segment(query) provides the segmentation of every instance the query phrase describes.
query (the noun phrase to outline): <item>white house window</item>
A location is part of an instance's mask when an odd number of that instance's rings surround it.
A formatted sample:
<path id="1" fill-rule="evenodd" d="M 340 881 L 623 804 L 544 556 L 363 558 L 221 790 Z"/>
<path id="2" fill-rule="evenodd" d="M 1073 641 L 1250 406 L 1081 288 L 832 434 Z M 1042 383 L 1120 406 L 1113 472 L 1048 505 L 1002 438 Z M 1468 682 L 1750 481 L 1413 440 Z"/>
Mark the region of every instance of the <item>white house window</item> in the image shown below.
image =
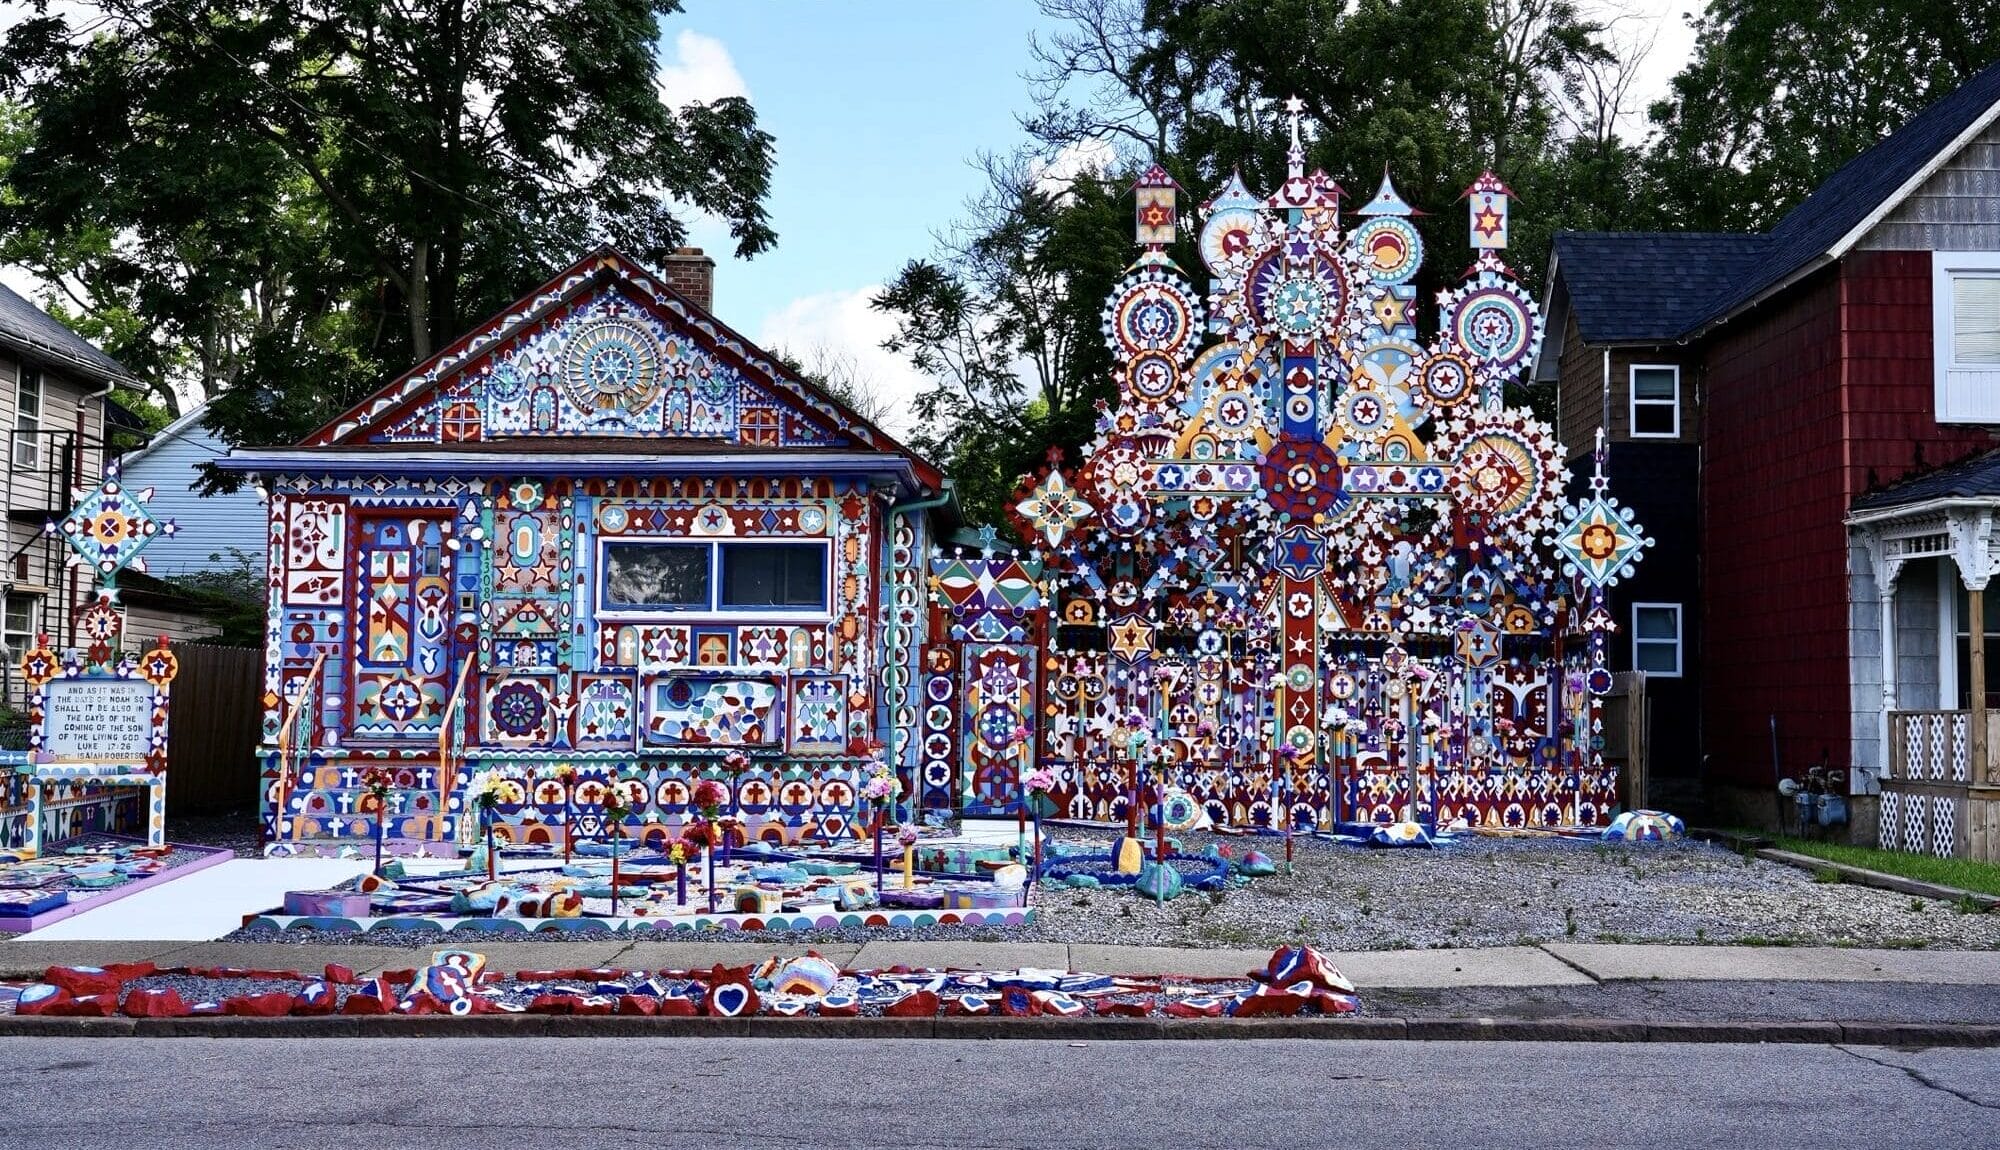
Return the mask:
<path id="1" fill-rule="evenodd" d="M 1683 674 L 1682 645 L 1682 608 L 1680 604 L 1634 603 L 1633 608 L 1632 643 L 1634 668 L 1653 676 L 1678 677 Z"/>
<path id="2" fill-rule="evenodd" d="M 1630 424 L 1632 437 L 1678 438 L 1679 434 L 1679 367 L 1674 365 L 1633 365 L 1630 370 Z"/>
<path id="3" fill-rule="evenodd" d="M 2000 424 L 2000 253 L 1933 252 L 1933 352 L 1936 413 L 1939 422 Z"/>
<path id="4" fill-rule="evenodd" d="M 18 470 L 40 470 L 42 466 L 42 451 L 41 438 L 38 434 L 42 414 L 43 382 L 41 371 L 24 366 L 19 368 L 16 392 L 16 416 L 13 447 L 13 467 Z"/>
<path id="5" fill-rule="evenodd" d="M 774 612 L 780 614 L 824 614 L 829 604 L 828 547 L 824 542 L 649 540 L 606 542 L 601 549 L 600 611 L 611 614 Z"/>
<path id="6" fill-rule="evenodd" d="M 17 661 L 33 646 L 37 631 L 35 615 L 36 597 L 12 593 L 5 598 L 4 618 L 0 620 L 0 644 L 4 644 L 6 657 L 10 663 Z"/>

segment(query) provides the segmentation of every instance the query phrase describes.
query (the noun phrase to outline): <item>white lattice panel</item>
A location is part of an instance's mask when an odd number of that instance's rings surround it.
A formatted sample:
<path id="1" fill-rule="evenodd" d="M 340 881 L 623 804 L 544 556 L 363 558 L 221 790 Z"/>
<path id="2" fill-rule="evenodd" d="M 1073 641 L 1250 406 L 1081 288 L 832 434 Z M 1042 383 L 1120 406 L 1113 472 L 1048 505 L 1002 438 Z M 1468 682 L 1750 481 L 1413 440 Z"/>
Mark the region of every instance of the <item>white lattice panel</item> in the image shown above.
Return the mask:
<path id="1" fill-rule="evenodd" d="M 1968 780 L 1970 759 L 1969 725 L 1969 714 L 1953 714 L 1951 718 L 1951 741 L 1950 778 L 1954 781 L 1963 782 Z"/>
<path id="2" fill-rule="evenodd" d="M 1930 851 L 1940 858 L 1952 858 L 1955 845 L 1955 818 L 1957 799 L 1943 796 L 1931 796 L 1932 821 Z"/>
<path id="3" fill-rule="evenodd" d="M 1944 772 L 1945 740 L 1945 721 L 1943 716 L 1931 715 L 1926 718 L 1925 724 L 1927 728 L 1926 750 L 1923 777 L 1932 780 L 1942 779 Z"/>
<path id="4" fill-rule="evenodd" d="M 1880 844 L 1884 849 L 1893 850 L 1905 849 L 1900 819 L 1904 798 L 1901 793 L 1884 789 L 1880 796 L 1880 813 L 1878 821 Z"/>
<path id="5" fill-rule="evenodd" d="M 1926 806 L 1921 795 L 1911 795 L 1905 803 L 1903 825 L 1905 849 L 1912 851 L 1921 851 L 1927 848 L 1928 842 L 1925 823 Z"/>

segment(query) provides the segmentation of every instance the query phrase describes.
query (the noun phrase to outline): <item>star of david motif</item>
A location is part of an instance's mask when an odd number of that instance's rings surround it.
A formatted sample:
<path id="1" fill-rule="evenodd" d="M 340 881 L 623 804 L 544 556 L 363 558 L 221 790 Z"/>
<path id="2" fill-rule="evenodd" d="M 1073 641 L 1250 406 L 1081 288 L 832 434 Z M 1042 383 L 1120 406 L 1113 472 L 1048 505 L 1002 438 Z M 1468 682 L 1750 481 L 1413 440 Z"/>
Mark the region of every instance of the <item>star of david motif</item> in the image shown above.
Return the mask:
<path id="1" fill-rule="evenodd" d="M 1111 649 L 1115 654 L 1128 660 L 1153 650 L 1153 628 L 1146 620 L 1135 617 L 1129 617 L 1111 626 Z"/>
<path id="2" fill-rule="evenodd" d="M 1457 632 L 1455 645 L 1458 658 L 1468 666 L 1478 669 L 1489 667 L 1498 662 L 1501 655 L 1501 637 L 1497 628 L 1483 619 L 1471 619 L 1462 624 Z"/>
<path id="3" fill-rule="evenodd" d="M 1324 570 L 1327 552 L 1327 542 L 1321 533 L 1302 524 L 1294 524 L 1277 537 L 1274 564 L 1281 573 L 1295 580 L 1310 580 Z"/>

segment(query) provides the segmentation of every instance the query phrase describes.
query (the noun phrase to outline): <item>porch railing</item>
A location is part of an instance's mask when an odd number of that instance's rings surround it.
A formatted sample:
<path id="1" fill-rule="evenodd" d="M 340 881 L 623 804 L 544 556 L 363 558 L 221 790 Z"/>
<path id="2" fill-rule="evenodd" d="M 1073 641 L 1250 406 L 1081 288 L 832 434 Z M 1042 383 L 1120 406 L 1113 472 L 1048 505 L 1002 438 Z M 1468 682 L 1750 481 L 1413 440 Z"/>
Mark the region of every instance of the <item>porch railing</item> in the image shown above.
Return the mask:
<path id="1" fill-rule="evenodd" d="M 1972 713 L 1965 710 L 1913 710 L 1890 712 L 1890 749 L 1888 778 L 1922 782 L 1981 784 L 1994 777 L 1993 761 L 2000 748 L 2000 711 L 1987 711 L 1986 763 L 1973 763 Z"/>

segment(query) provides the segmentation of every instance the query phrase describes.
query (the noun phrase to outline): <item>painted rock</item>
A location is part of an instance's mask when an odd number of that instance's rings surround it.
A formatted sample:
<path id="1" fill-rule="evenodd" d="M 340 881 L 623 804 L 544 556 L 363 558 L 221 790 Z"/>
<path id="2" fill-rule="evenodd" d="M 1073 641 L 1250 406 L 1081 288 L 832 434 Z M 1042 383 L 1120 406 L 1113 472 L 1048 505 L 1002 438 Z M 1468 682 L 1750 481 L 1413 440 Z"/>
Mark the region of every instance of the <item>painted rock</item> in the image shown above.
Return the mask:
<path id="1" fill-rule="evenodd" d="M 1074 1017 L 1086 1013 L 1086 1008 L 1082 1002 L 1060 991 L 1035 991 L 1033 997 L 1040 1013 L 1066 1017 Z"/>
<path id="2" fill-rule="evenodd" d="M 380 1015 L 388 1013 L 388 1003 L 382 998 L 362 993 L 351 993 L 341 1005 L 340 1012 L 346 1015 Z"/>
<path id="3" fill-rule="evenodd" d="M 1170 1002 L 1164 1010 L 1169 1017 L 1185 1018 L 1214 1017 L 1221 1015 L 1229 1004 L 1229 1000 L 1211 996 L 1194 996 Z"/>
<path id="4" fill-rule="evenodd" d="M 975 1016 L 982 1016 L 991 1014 L 999 1000 L 997 996 L 984 994 L 968 993 L 956 997 L 952 1002 L 951 1012 L 956 1015 Z"/>
<path id="5" fill-rule="evenodd" d="M 707 1013 L 712 1016 L 723 1017 L 742 1017 L 756 1014 L 760 1004 L 759 996 L 753 986 L 746 981 L 734 980 L 711 985 L 706 1000 Z"/>
<path id="6" fill-rule="evenodd" d="M 870 879 L 855 879 L 840 883 L 835 892 L 836 905 L 842 910 L 856 910 L 874 906 L 878 900 Z"/>
<path id="7" fill-rule="evenodd" d="M 356 980 L 355 972 L 349 967 L 339 964 L 329 963 L 324 966 L 323 977 L 327 982 L 337 985 L 352 985 Z"/>
<path id="8" fill-rule="evenodd" d="M 1249 849 L 1237 865 L 1238 872 L 1249 877 L 1263 877 L 1275 874 L 1277 869 L 1275 861 L 1261 852 Z"/>
<path id="9" fill-rule="evenodd" d="M 1238 997 L 1228 1012 L 1237 1017 L 1289 1017 L 1297 1014 L 1313 1002 L 1310 997 L 1261 986 L 1257 991 Z"/>
<path id="10" fill-rule="evenodd" d="M 1683 820 L 1666 812 L 1640 809 L 1620 813 L 1602 833 L 1602 840 L 1612 842 L 1670 842 L 1684 836 L 1686 832 Z"/>
<path id="11" fill-rule="evenodd" d="M 1171 900 L 1183 893 L 1183 881 L 1177 869 L 1169 864 L 1147 862 L 1142 869 L 1136 886 L 1141 894 L 1160 902 Z"/>
<path id="12" fill-rule="evenodd" d="M 884 1017 L 925 1018 L 937 1016 L 940 1005 L 940 997 L 936 992 L 929 990 L 919 990 L 905 994 L 883 1008 Z"/>
<path id="13" fill-rule="evenodd" d="M 192 1011 L 176 990 L 168 988 L 159 990 L 135 989 L 127 994 L 122 1009 L 127 1016 L 137 1018 L 170 1018 L 187 1017 Z"/>
<path id="14" fill-rule="evenodd" d="M 1308 989 L 1333 991 L 1352 995 L 1356 988 L 1322 953 L 1311 947 L 1298 945 L 1287 945 L 1276 949 L 1263 970 L 1250 972 L 1249 977 L 1266 985 L 1290 987 L 1296 984 L 1304 984 Z"/>
<path id="15" fill-rule="evenodd" d="M 302 916 L 356 918 L 370 916 L 371 900 L 366 893 L 355 891 L 319 890 L 286 892 L 283 903 L 286 914 Z"/>
<path id="16" fill-rule="evenodd" d="M 336 991 L 325 981 L 316 980 L 307 984 L 293 999 L 291 1014 L 303 1016 L 331 1014 L 335 1008 Z"/>
<path id="17" fill-rule="evenodd" d="M 228 997 L 223 1000 L 223 1013 L 233 1016 L 256 1017 L 281 1017 L 290 1013 L 293 1002 L 292 995 L 280 992 L 260 994 L 248 994 Z"/>
<path id="18" fill-rule="evenodd" d="M 1000 996 L 999 1006 L 1002 1013 L 1011 1017 L 1031 1017 L 1041 1013 L 1041 1005 L 1037 997 L 1037 993 L 1020 986 L 1012 986 L 1005 989 Z"/>
<path id="19" fill-rule="evenodd" d="M 1369 846 L 1380 847 L 1427 848 L 1433 845 L 1430 835 L 1420 823 L 1403 821 L 1377 827 L 1369 835 Z"/>
<path id="20" fill-rule="evenodd" d="M 834 991 L 820 1000 L 818 1012 L 823 1017 L 852 1017 L 858 1015 L 860 1006 L 859 998 L 851 992 L 843 991 Z"/>
<path id="21" fill-rule="evenodd" d="M 1139 874 L 1145 859 L 1145 846 L 1138 839 L 1130 837 L 1122 837 L 1118 842 L 1115 853 L 1117 873 L 1131 875 Z"/>
<path id="22" fill-rule="evenodd" d="M 121 987 L 121 980 L 117 975 L 102 968 L 93 966 L 51 966 L 46 969 L 43 978 L 44 982 L 57 986 L 77 997 L 99 994 L 115 993 Z"/>
<path id="23" fill-rule="evenodd" d="M 1019 864 L 1010 864 L 998 868 L 993 875 L 993 881 L 995 888 L 1003 890 L 1019 890 L 1025 887 L 1027 879 L 1027 869 Z"/>
<path id="24" fill-rule="evenodd" d="M 1100 880 L 1093 875 L 1085 873 L 1076 873 L 1063 878 L 1063 884 L 1069 887 L 1080 889 L 1095 889 L 1101 886 Z"/>
<path id="25" fill-rule="evenodd" d="M 656 1012 L 659 1016 L 679 1017 L 693 1017 L 700 1012 L 695 1000 L 684 993 L 674 993 L 659 996 Z"/>
<path id="26" fill-rule="evenodd" d="M 651 996 L 631 994 L 622 994 L 617 997 L 616 1013 L 620 1015 L 633 1015 L 650 1016 L 658 1013 L 659 999 Z"/>
<path id="27" fill-rule="evenodd" d="M 791 960 L 784 965 L 773 980 L 774 989 L 780 993 L 798 996 L 809 1001 L 818 1001 L 831 992 L 839 977 L 839 968 L 832 963 L 814 954 L 809 954 Z"/>
<path id="28" fill-rule="evenodd" d="M 1094 1011 L 1098 1016 L 1117 1017 L 1143 1017 L 1151 1013 L 1152 999 L 1135 1000 L 1101 999 L 1094 1004 Z"/>
<path id="29" fill-rule="evenodd" d="M 35 1015 L 47 1013 L 54 1005 L 71 1000 L 70 994 L 59 986 L 47 983 L 33 983 L 22 989 L 16 1004 L 15 1013 L 21 1015 Z"/>

